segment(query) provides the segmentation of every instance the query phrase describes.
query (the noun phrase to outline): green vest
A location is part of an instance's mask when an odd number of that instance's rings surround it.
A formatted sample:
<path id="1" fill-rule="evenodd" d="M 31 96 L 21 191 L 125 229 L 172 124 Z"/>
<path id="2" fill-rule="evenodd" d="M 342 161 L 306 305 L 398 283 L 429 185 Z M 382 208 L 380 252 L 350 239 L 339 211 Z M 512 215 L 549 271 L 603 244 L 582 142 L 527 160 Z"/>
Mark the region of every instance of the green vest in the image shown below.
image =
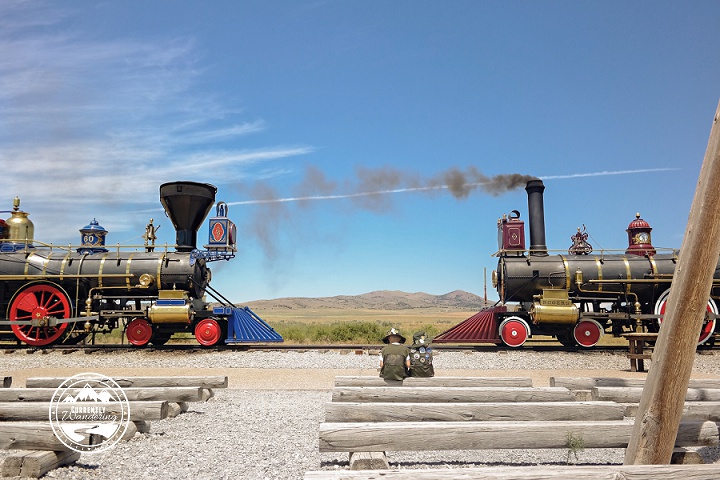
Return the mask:
<path id="1" fill-rule="evenodd" d="M 410 367 L 409 376 L 416 377 L 434 377 L 434 372 L 432 348 L 427 344 L 413 344 L 410 348 Z"/>
<path id="2" fill-rule="evenodd" d="M 396 345 L 390 344 L 382 348 L 381 353 L 383 361 L 383 365 L 380 372 L 381 377 L 388 380 L 396 380 L 401 381 L 407 376 L 406 369 L 406 359 L 409 353 L 408 348 L 402 345 Z"/>

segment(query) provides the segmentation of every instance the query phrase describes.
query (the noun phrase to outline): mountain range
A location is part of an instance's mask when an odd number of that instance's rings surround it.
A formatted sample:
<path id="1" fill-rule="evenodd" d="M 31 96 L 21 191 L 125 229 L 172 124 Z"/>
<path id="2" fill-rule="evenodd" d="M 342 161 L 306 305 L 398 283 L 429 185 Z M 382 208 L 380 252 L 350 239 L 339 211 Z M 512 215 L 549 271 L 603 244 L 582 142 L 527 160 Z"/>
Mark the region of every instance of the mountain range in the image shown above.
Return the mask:
<path id="1" fill-rule="evenodd" d="M 380 290 L 358 295 L 341 295 L 330 297 L 309 298 L 305 297 L 290 297 L 267 300 L 258 300 L 244 303 L 252 309 L 341 309 L 358 310 L 362 309 L 379 310 L 403 310 L 425 308 L 444 308 L 466 310 L 478 310 L 484 307 L 485 303 L 482 297 L 462 290 L 457 290 L 441 295 L 434 295 L 422 292 L 412 293 L 398 291 Z"/>

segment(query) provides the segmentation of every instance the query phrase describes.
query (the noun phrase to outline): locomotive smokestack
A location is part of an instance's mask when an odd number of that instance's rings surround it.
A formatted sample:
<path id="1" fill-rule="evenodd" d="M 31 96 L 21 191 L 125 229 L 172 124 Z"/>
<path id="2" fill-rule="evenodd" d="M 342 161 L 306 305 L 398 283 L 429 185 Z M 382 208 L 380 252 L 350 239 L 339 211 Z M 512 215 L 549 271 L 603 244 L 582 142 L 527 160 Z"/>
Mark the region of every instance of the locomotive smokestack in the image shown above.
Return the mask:
<path id="1" fill-rule="evenodd" d="M 529 251 L 530 255 L 543 256 L 548 256 L 545 236 L 544 211 L 543 193 L 545 188 L 542 180 L 536 179 L 527 182 L 526 189 L 528 196 L 528 210 L 530 233 L 530 246 Z"/>
<path id="2" fill-rule="evenodd" d="M 160 185 L 160 200 L 168 216 L 176 229 L 176 237 L 177 251 L 191 251 L 196 248 L 197 240 L 197 231 L 209 212 L 214 202 L 217 189 L 214 185 L 194 182 L 172 182 Z"/>

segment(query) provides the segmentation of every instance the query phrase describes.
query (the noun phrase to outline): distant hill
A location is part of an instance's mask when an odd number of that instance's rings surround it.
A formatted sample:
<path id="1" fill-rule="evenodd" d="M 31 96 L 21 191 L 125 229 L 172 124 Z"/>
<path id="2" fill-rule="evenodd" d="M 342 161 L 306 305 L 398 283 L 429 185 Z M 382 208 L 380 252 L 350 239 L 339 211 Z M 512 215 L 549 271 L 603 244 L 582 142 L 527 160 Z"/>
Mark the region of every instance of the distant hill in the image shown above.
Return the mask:
<path id="1" fill-rule="evenodd" d="M 404 310 L 422 308 L 442 308 L 476 310 L 483 308 L 484 304 L 483 298 L 474 294 L 459 290 L 440 295 L 434 295 L 420 292 L 416 293 L 382 290 L 354 296 L 339 295 L 341 296 L 313 298 L 295 297 L 281 298 L 270 300 L 259 300 L 245 303 L 252 309 L 264 310 L 273 309 L 339 309 Z"/>

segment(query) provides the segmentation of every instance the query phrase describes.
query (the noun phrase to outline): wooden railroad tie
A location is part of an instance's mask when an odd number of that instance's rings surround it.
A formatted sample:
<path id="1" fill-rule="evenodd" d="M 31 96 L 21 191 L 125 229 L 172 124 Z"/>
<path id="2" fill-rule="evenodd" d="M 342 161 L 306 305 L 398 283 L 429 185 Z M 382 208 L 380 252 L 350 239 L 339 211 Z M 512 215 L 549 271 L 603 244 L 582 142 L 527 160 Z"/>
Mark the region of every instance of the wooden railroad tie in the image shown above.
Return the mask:
<path id="1" fill-rule="evenodd" d="M 589 466 L 551 466 L 536 465 L 532 466 L 498 466 L 455 469 L 411 469 L 396 471 L 307 471 L 303 480 L 453 480 L 457 478 L 468 480 L 536 480 L 540 478 L 558 480 L 597 480 L 618 479 L 649 480 L 716 480 L 720 472 L 718 465 L 611 465 Z"/>
<path id="2" fill-rule="evenodd" d="M 5 377 L 4 386 L 0 390 L 0 449 L 15 450 L 2 462 L 2 476 L 40 477 L 52 469 L 74 463 L 80 457 L 80 453 L 71 450 L 57 439 L 48 420 L 49 403 L 57 389 L 67 378 L 39 377 L 26 379 L 27 388 L 11 388 L 11 377 Z M 146 433 L 150 431 L 150 421 L 173 417 L 188 410 L 190 402 L 206 401 L 214 396 L 213 388 L 227 388 L 229 379 L 225 376 L 198 377 L 114 377 L 128 399 L 130 408 L 130 420 L 122 439 L 127 441 L 137 433 Z M 117 407 L 117 402 L 93 403 L 93 406 L 103 406 L 111 411 Z M 90 443 L 102 441 L 92 435 L 86 439 Z"/>
<path id="3" fill-rule="evenodd" d="M 398 475 L 389 469 L 385 452 L 398 451 L 493 449 L 567 449 L 570 436 L 580 439 L 584 448 L 626 448 L 631 436 L 637 404 L 645 380 L 602 377 L 551 377 L 549 387 L 528 387 L 524 378 L 451 378 L 407 379 L 403 382 L 388 383 L 376 377 L 337 377 L 330 402 L 325 405 L 325 422 L 319 426 L 319 452 L 348 452 L 351 470 L 368 470 L 371 476 L 326 477 L 331 478 L 424 478 Z M 691 448 L 720 444 L 720 401 L 709 401 L 720 395 L 720 384 L 718 380 L 692 380 L 689 392 L 672 462 L 685 464 L 703 463 L 699 453 Z M 459 471 L 424 471 L 435 478 L 453 478 Z M 307 478 L 323 478 L 324 473 L 308 472 Z M 720 478 L 720 466 L 717 466 L 711 478 Z M 375 469 L 383 470 L 379 477 L 370 472 Z M 605 475 L 609 470 L 598 470 L 598 475 Z M 460 470 L 465 479 L 468 468 Z M 407 434 L 397 438 L 399 430 Z"/>

